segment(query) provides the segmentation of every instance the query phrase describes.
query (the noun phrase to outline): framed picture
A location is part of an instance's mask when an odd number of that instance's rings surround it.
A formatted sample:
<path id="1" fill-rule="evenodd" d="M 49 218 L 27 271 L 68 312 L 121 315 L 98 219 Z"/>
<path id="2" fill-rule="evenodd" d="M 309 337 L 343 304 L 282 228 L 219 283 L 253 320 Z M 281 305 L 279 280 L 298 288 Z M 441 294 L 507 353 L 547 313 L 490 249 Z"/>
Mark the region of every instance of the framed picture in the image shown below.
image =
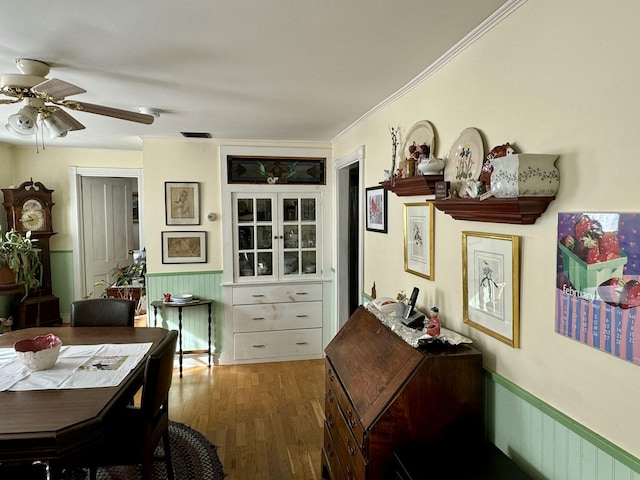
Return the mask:
<path id="1" fill-rule="evenodd" d="M 470 232 L 462 232 L 463 280 L 463 321 L 475 328 L 515 348 L 519 347 L 519 313 L 520 237 L 516 236 Z"/>
<path id="2" fill-rule="evenodd" d="M 200 217 L 199 186 L 199 182 L 165 182 L 165 201 L 166 225 L 200 225 Z"/>
<path id="3" fill-rule="evenodd" d="M 433 254 L 434 248 L 434 208 L 432 203 L 424 202 L 426 203 L 410 203 L 404 204 L 404 271 L 420 276 L 429 280 L 434 280 L 433 264 L 434 260 Z"/>
<path id="4" fill-rule="evenodd" d="M 382 187 L 371 187 L 366 189 L 366 230 L 383 233 L 387 233 L 387 191 Z"/>
<path id="5" fill-rule="evenodd" d="M 207 237 L 206 232 L 168 231 L 161 232 L 162 238 L 162 263 L 166 264 L 177 263 L 206 263 L 207 259 L 206 250 L 206 241 Z"/>

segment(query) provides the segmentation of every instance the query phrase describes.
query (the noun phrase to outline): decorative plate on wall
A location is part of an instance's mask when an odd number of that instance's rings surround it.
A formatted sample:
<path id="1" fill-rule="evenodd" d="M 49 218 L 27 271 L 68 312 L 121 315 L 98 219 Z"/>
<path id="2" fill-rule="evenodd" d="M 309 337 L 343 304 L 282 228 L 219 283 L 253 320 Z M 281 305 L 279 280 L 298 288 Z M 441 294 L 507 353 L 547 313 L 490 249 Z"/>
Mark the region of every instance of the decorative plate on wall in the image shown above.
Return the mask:
<path id="1" fill-rule="evenodd" d="M 415 144 L 416 146 L 427 145 L 430 151 L 429 156 L 435 156 L 435 135 L 433 127 L 429 121 L 424 120 L 415 123 L 410 129 L 407 134 L 405 140 L 399 153 L 400 156 L 398 160 L 401 162 L 412 156 L 411 152 L 409 151 L 409 147 Z"/>
<path id="2" fill-rule="evenodd" d="M 480 175 L 484 158 L 484 149 L 482 139 L 478 130 L 470 127 L 463 130 L 459 136 L 453 144 L 449 153 L 448 161 L 445 170 L 445 179 L 452 182 L 459 183 L 478 179 Z"/>

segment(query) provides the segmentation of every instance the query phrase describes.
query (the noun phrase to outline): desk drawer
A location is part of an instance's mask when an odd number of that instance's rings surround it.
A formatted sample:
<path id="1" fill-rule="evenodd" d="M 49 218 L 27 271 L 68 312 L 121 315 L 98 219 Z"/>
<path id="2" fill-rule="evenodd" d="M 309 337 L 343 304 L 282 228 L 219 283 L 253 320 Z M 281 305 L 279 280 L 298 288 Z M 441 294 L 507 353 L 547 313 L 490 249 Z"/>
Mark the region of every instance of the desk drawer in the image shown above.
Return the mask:
<path id="1" fill-rule="evenodd" d="M 233 321 L 235 333 L 244 332 L 299 329 L 306 328 L 322 327 L 322 302 L 279 303 L 260 305 L 239 305 L 233 307 Z"/>
<path id="2" fill-rule="evenodd" d="M 366 462 L 352 435 L 350 428 L 348 427 L 344 418 L 341 414 L 338 407 L 332 412 L 328 412 L 332 419 L 326 418 L 325 427 L 328 430 L 333 441 L 333 446 L 341 464 L 344 477 L 349 480 L 364 480 L 366 473 Z"/>
<path id="3" fill-rule="evenodd" d="M 343 389 L 338 377 L 330 363 L 326 360 L 326 380 L 327 390 L 332 389 L 334 395 L 347 424 L 349 427 L 360 449 L 364 451 L 366 446 L 367 439 L 365 430 L 356 414 L 355 410 Z"/>
<path id="4" fill-rule="evenodd" d="M 313 356 L 322 354 L 322 329 L 318 328 L 307 329 L 245 333 L 234 333 L 235 359 L 240 360 L 280 357 Z"/>
<path id="5" fill-rule="evenodd" d="M 324 431 L 324 436 L 323 449 L 322 453 L 324 462 L 328 468 L 330 477 L 331 480 L 344 480 L 342 469 L 337 453 L 335 450 L 334 443 L 329 430 L 325 422 Z"/>
<path id="6" fill-rule="evenodd" d="M 276 303 L 299 302 L 322 301 L 322 283 L 310 283 L 308 284 L 254 285 L 233 287 L 233 305 L 260 304 Z"/>

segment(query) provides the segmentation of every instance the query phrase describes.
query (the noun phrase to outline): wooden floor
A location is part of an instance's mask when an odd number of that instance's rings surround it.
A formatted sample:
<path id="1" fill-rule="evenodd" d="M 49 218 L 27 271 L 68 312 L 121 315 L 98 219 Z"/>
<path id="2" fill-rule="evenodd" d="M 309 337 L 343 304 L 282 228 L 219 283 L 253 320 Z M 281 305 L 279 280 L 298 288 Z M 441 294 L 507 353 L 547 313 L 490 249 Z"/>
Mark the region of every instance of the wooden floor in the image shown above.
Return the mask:
<path id="1" fill-rule="evenodd" d="M 314 360 L 227 366 L 212 366 L 210 370 L 200 358 L 186 360 L 182 380 L 176 369 L 170 392 L 170 418 L 188 425 L 204 434 L 217 448 L 228 480 L 293 480 L 320 479 L 320 455 L 323 437 L 324 399 L 324 360 Z"/>

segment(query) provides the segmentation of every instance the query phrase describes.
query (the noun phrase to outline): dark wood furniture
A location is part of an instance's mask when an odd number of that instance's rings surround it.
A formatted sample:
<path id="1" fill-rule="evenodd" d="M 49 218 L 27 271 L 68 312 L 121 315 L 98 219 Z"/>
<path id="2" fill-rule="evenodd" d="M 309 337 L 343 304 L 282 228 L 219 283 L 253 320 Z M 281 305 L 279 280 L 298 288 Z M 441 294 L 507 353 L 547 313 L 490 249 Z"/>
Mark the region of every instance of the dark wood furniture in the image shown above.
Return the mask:
<path id="1" fill-rule="evenodd" d="M 192 350 L 184 352 L 182 345 L 182 329 L 183 325 L 182 316 L 182 312 L 183 308 L 202 306 L 206 305 L 208 308 L 208 366 L 211 367 L 212 349 L 211 350 L 212 327 L 212 308 L 213 300 L 209 299 L 199 299 L 195 301 L 184 303 L 157 301 L 153 301 L 151 304 L 154 309 L 154 326 L 157 325 L 157 309 L 166 307 L 178 309 L 178 324 L 179 338 L 178 342 L 179 346 L 179 374 L 181 379 L 183 375 L 182 371 L 183 359 L 183 353 L 200 353 L 202 352 Z"/>
<path id="2" fill-rule="evenodd" d="M 455 198 L 432 201 L 435 207 L 457 220 L 464 220 L 513 224 L 534 224 L 537 218 L 543 214 L 555 196 L 500 198 L 491 197 L 484 200 L 477 198 Z"/>
<path id="3" fill-rule="evenodd" d="M 508 457 L 493 444 L 486 442 L 469 444 L 464 442 L 462 446 L 455 439 L 443 440 L 439 440 L 406 446 L 395 452 L 395 463 L 394 480 L 427 480 L 450 479 L 489 480 L 531 480 L 530 476 L 525 473 Z"/>
<path id="4" fill-rule="evenodd" d="M 322 456 L 322 477 L 334 480 L 385 480 L 393 477 L 393 451 L 404 444 L 438 438 L 447 433 L 482 424 L 483 373 L 481 353 L 469 346 L 435 346 L 428 350 L 412 348 L 361 305 L 326 348 L 326 374 L 325 429 Z"/>
<path id="5" fill-rule="evenodd" d="M 52 294 L 50 248 L 50 238 L 57 233 L 53 232 L 52 219 L 52 194 L 54 190 L 50 190 L 41 183 L 30 180 L 23 183 L 16 188 L 6 188 L 2 189 L 4 196 L 3 204 L 7 213 L 7 229 L 12 229 L 22 234 L 31 231 L 31 237 L 37 240 L 38 246 L 41 250 L 42 274 L 42 282 L 41 287 L 30 291 L 28 298 L 22 300 L 22 296 L 16 296 L 12 306 L 12 314 L 14 318 L 14 329 L 48 325 L 57 325 L 61 323 L 61 319 L 59 311 L 59 298 Z"/>
<path id="6" fill-rule="evenodd" d="M 381 182 L 379 183 L 386 190 L 391 191 L 398 196 L 435 195 L 435 184 L 444 179 L 444 175 L 426 175 L 418 174 L 414 176 Z"/>
<path id="7" fill-rule="evenodd" d="M 107 297 L 112 298 L 124 298 L 134 300 L 138 302 L 145 291 L 145 287 L 137 286 L 126 285 L 124 286 L 111 286 L 106 289 L 106 293 Z"/>
<path id="8" fill-rule="evenodd" d="M 97 480 L 97 466 L 126 465 L 142 465 L 142 480 L 152 480 L 154 468 L 154 453 L 161 439 L 163 443 L 163 456 L 168 480 L 174 480 L 174 471 L 172 466 L 169 433 L 168 429 L 169 425 L 168 397 L 172 379 L 177 339 L 177 332 L 173 329 L 147 359 L 140 407 L 129 406 L 109 416 L 104 435 L 99 444 L 89 449 L 82 459 L 83 465 L 90 465 L 90 480 Z"/>
<path id="9" fill-rule="evenodd" d="M 102 388 L 22 391 L 17 392 L 9 391 L 0 392 L 0 410 L 2 417 L 0 424 L 0 461 L 31 461 L 38 460 L 54 462 L 74 457 L 83 448 L 99 439 L 103 428 L 103 419 L 113 409 L 126 406 L 142 383 L 145 365 L 143 360 L 136 366 L 119 386 Z M 61 327 L 53 330 L 62 340 L 63 345 L 79 345 L 113 343 L 139 343 L 154 342 L 148 354 L 168 335 L 168 330 L 157 328 L 110 327 Z M 31 328 L 13 331 L 0 336 L 0 347 L 10 347 L 18 340 L 52 332 L 52 328 Z"/>

